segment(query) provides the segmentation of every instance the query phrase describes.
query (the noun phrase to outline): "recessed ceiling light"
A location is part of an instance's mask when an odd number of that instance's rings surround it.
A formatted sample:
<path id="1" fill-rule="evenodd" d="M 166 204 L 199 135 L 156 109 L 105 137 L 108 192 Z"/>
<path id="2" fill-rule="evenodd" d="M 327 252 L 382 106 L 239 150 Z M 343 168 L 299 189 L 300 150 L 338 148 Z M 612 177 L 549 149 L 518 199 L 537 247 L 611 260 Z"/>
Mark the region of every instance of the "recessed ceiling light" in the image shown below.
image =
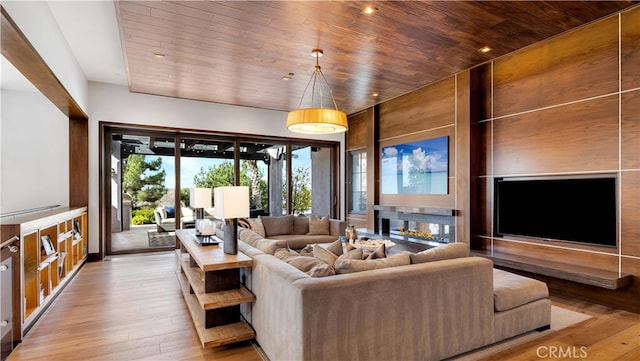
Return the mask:
<path id="1" fill-rule="evenodd" d="M 291 80 L 294 75 L 294 73 L 288 73 L 288 74 L 281 77 L 281 80 L 286 81 L 287 81 Z"/>
<path id="2" fill-rule="evenodd" d="M 478 51 L 482 53 L 487 53 L 491 51 L 492 49 L 492 48 L 488 46 L 484 46 L 478 49 Z"/>
<path id="3" fill-rule="evenodd" d="M 378 9 L 376 7 L 369 5 L 367 5 L 361 9 L 361 14 L 367 15 L 371 15 L 375 13 Z"/>
<path id="4" fill-rule="evenodd" d="M 158 53 L 154 53 L 154 57 L 158 59 L 164 59 L 166 56 L 166 54 Z"/>
<path id="5" fill-rule="evenodd" d="M 379 95 L 379 93 L 377 92 L 373 92 L 372 95 L 374 97 L 378 97 Z"/>

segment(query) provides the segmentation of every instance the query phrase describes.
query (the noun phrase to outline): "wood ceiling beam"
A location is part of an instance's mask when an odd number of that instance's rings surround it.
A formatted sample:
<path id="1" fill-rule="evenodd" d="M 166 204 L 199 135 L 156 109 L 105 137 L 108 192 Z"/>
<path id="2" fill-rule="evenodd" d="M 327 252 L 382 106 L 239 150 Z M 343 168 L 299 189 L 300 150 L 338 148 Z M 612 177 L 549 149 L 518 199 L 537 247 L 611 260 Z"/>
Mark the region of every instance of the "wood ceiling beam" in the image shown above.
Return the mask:
<path id="1" fill-rule="evenodd" d="M 24 76 L 28 80 L 48 99 L 59 109 L 71 119 L 82 119 L 87 120 L 88 116 L 79 106 L 29 41 L 8 14 L 2 6 L 0 6 L 1 14 L 0 26 L 1 42 L 1 54 L 18 69 Z"/>

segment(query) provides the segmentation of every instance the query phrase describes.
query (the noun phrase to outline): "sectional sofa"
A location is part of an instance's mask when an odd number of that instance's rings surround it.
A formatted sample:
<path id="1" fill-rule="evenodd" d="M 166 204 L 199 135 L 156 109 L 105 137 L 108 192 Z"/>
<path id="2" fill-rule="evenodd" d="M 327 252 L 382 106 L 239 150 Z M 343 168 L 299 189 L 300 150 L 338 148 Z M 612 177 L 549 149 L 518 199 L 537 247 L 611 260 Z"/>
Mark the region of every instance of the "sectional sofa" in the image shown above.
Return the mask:
<path id="1" fill-rule="evenodd" d="M 467 244 L 456 243 L 414 254 L 404 253 L 385 256 L 386 260 L 343 259 L 339 266 L 337 260 L 353 251 L 337 256 L 328 273 L 309 266 L 310 258 L 300 263 L 303 256 L 288 248 L 278 248 L 277 241 L 255 236 L 250 228 L 240 231 L 239 250 L 253 258 L 253 268 L 243 270 L 242 281 L 256 296 L 256 302 L 242 306 L 242 313 L 255 330 L 257 341 L 270 360 L 440 360 L 488 345 L 520 334 L 549 326 L 551 305 L 546 285 L 536 280 L 494 269 L 491 260 L 470 256 Z M 315 253 L 326 254 L 325 250 L 336 249 L 334 244 L 313 245 L 313 252 L 305 257 L 314 258 Z M 360 269 L 354 264 L 366 264 Z"/>
<path id="2" fill-rule="evenodd" d="M 337 240 L 339 236 L 344 234 L 345 230 L 345 222 L 337 219 L 332 219 L 327 216 L 323 217 L 309 216 L 299 216 L 287 215 L 285 216 L 262 216 L 241 220 L 243 226 L 241 230 L 249 229 L 253 231 L 252 233 L 245 233 L 244 237 L 265 238 L 271 240 L 276 241 L 278 247 L 288 247 L 296 249 L 300 249 L 309 244 L 320 243 L 328 243 Z M 242 238 L 242 232 L 237 235 Z"/>

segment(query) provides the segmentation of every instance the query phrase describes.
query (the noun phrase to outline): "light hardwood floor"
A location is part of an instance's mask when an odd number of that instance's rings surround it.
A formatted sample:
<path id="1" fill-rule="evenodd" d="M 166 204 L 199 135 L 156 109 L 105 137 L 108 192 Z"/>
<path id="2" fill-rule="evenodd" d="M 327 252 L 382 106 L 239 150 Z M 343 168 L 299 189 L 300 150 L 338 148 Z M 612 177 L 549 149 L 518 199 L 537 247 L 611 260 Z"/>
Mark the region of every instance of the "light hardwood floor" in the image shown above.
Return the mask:
<path id="1" fill-rule="evenodd" d="M 118 360 L 198 360 L 263 361 L 260 353 L 250 342 L 216 349 L 202 349 L 179 290 L 175 272 L 175 252 L 156 253 L 110 257 L 102 262 L 87 263 L 76 277 L 62 292 L 52 306 L 27 335 L 20 346 L 11 354 L 8 360 Z M 577 359 L 598 361 L 621 360 L 640 360 L 640 315 L 589 303 L 552 297 L 553 304 L 588 314 L 593 317 L 586 321 L 484 359 L 489 360 L 554 360 L 562 357 L 551 357 L 551 349 L 558 356 L 564 355 L 566 359 Z M 573 353 L 567 358 L 567 350 Z"/>

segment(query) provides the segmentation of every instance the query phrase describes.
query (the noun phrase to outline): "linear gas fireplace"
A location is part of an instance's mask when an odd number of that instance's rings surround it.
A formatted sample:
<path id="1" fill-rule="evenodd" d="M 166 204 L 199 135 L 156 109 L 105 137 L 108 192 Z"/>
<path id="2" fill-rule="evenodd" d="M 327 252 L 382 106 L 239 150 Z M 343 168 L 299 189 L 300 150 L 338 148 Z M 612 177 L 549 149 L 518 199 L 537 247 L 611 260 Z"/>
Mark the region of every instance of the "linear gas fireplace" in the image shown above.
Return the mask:
<path id="1" fill-rule="evenodd" d="M 414 207 L 373 205 L 372 209 L 375 213 L 377 224 L 376 235 L 395 240 L 411 242 L 435 246 L 445 243 L 451 243 L 455 242 L 455 211 L 451 209 Z"/>

